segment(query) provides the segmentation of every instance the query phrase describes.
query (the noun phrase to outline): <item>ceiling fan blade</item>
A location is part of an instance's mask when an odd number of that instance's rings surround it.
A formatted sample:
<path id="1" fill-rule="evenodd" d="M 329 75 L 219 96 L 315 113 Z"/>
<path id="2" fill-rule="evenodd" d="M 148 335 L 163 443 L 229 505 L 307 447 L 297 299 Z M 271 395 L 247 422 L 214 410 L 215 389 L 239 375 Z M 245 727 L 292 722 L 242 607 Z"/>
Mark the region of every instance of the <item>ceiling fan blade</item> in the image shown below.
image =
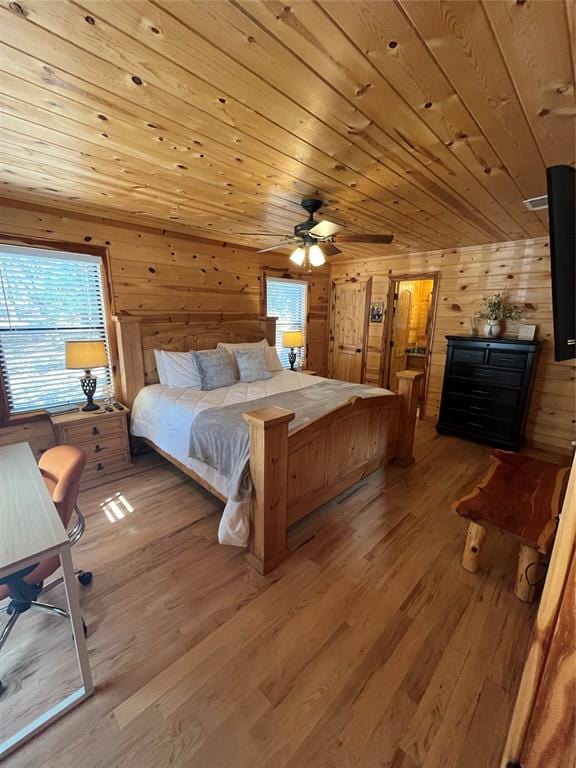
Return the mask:
<path id="1" fill-rule="evenodd" d="M 370 243 L 389 244 L 393 241 L 394 236 L 390 234 L 346 234 L 338 236 L 338 242 L 341 243 L 347 242 L 352 243 L 364 243 L 368 244 Z"/>
<path id="2" fill-rule="evenodd" d="M 323 242 L 319 244 L 326 257 L 327 256 L 334 256 L 343 252 L 338 248 L 331 242 Z"/>
<path id="3" fill-rule="evenodd" d="M 331 237 L 342 230 L 342 226 L 326 220 L 322 220 L 309 230 L 310 234 L 317 238 L 324 238 Z"/>
<path id="4" fill-rule="evenodd" d="M 255 232 L 237 232 L 236 235 L 253 236 L 267 236 L 265 237 L 271 236 L 279 238 L 284 237 L 288 238 L 292 236 L 286 236 L 281 233 L 277 233 Z"/>
<path id="5" fill-rule="evenodd" d="M 259 253 L 263 253 L 277 249 L 286 248 L 290 246 L 291 245 L 290 241 L 285 241 L 281 243 L 276 243 L 276 244 L 257 251 Z"/>

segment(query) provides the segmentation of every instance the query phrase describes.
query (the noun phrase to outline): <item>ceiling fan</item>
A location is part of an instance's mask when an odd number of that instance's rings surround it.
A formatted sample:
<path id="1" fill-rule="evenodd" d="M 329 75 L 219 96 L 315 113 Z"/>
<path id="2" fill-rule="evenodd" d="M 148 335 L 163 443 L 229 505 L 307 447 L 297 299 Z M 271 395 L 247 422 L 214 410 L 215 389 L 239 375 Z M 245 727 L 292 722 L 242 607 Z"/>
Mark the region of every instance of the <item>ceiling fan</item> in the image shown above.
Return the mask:
<path id="1" fill-rule="evenodd" d="M 393 240 L 393 234 L 338 234 L 343 230 L 343 226 L 326 220 L 315 221 L 314 215 L 323 205 L 323 201 L 313 198 L 302 200 L 301 205 L 308 214 L 308 219 L 294 227 L 294 234 L 285 236 L 283 241 L 262 249 L 257 252 L 262 253 L 287 247 L 291 244 L 297 244 L 295 249 L 290 256 L 290 260 L 298 266 L 316 267 L 324 264 L 327 256 L 337 255 L 343 252 L 334 244 L 334 237 L 337 236 L 338 243 L 371 243 L 390 244 Z M 245 232 L 241 235 L 272 237 L 283 237 L 277 233 Z"/>

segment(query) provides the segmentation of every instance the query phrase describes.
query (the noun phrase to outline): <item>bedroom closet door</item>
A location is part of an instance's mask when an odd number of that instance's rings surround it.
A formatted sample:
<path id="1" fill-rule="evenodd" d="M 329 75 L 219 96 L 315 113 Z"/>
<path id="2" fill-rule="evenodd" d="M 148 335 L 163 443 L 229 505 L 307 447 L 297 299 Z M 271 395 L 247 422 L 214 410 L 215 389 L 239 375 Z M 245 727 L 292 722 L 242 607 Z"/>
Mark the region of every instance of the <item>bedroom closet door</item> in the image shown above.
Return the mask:
<path id="1" fill-rule="evenodd" d="M 371 278 L 349 280 L 332 281 L 332 302 L 330 332 L 329 369 L 331 378 L 357 383 L 361 383 L 363 376 L 371 284 Z"/>

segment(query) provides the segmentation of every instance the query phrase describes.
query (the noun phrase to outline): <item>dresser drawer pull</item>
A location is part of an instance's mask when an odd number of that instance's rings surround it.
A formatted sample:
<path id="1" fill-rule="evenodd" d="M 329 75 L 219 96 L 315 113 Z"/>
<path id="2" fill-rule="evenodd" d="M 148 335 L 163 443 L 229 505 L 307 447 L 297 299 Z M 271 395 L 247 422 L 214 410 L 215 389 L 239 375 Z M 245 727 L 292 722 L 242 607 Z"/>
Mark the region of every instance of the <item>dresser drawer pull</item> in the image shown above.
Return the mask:
<path id="1" fill-rule="evenodd" d="M 470 426 L 480 428 L 484 428 L 484 426 L 486 425 L 475 422 L 469 421 L 466 423 Z"/>
<path id="2" fill-rule="evenodd" d="M 98 444 L 97 443 L 94 447 L 94 452 L 97 453 L 102 451 L 104 449 Z"/>
<path id="3" fill-rule="evenodd" d="M 96 467 L 96 471 L 102 471 L 104 469 L 104 465 L 103 464 L 99 462 Z"/>
<path id="4" fill-rule="evenodd" d="M 470 410 L 473 410 L 481 412 L 486 412 L 487 410 L 487 408 L 479 406 L 471 405 L 469 406 Z"/>
<path id="5" fill-rule="evenodd" d="M 486 390 L 472 389 L 472 393 L 477 394 L 483 395 L 487 395 L 490 393 Z"/>
<path id="6" fill-rule="evenodd" d="M 93 426 L 92 431 L 92 435 L 98 435 L 100 434 L 100 430 L 95 426 Z"/>

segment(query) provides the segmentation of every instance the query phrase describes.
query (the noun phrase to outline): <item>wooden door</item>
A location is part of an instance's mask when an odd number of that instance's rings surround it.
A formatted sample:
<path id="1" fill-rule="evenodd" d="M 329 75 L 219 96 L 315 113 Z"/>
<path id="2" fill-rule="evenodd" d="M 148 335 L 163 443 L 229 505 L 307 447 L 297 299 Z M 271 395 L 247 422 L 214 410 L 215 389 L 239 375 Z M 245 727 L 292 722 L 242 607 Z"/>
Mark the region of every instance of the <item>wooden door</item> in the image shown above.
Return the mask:
<path id="1" fill-rule="evenodd" d="M 394 305 L 392 326 L 393 330 L 392 335 L 392 342 L 389 381 L 389 388 L 396 392 L 398 388 L 397 372 L 406 368 L 406 350 L 408 343 L 410 316 L 412 304 L 412 292 L 407 289 L 400 289 L 398 297 L 395 301 Z"/>
<path id="2" fill-rule="evenodd" d="M 358 383 L 363 379 L 364 360 L 371 284 L 371 279 L 359 279 L 351 281 L 334 281 L 332 285 L 332 304 L 330 338 L 330 376 L 336 379 Z"/>

